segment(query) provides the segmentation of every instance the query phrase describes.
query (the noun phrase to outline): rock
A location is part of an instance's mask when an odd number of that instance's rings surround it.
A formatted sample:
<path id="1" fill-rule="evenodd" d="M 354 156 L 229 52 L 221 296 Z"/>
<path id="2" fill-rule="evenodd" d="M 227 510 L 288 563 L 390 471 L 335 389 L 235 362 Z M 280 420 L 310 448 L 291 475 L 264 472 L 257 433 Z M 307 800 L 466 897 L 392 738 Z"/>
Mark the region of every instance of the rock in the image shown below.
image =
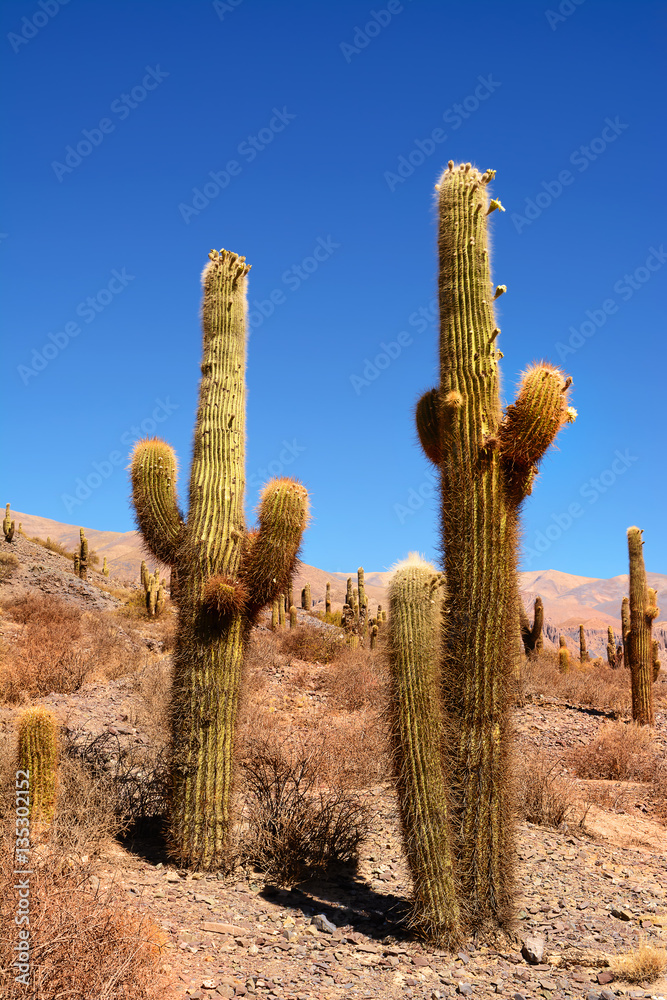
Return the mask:
<path id="1" fill-rule="evenodd" d="M 319 930 L 325 933 L 332 934 L 337 930 L 336 925 L 329 921 L 327 917 L 323 914 L 317 914 L 311 919 L 311 924 Z"/>
<path id="2" fill-rule="evenodd" d="M 613 981 L 614 977 L 613 973 L 609 970 L 605 970 L 597 974 L 597 982 L 602 985 L 610 983 Z"/>
<path id="3" fill-rule="evenodd" d="M 540 936 L 527 936 L 524 942 L 521 953 L 527 962 L 534 965 L 540 964 L 543 958 L 545 949 L 545 939 Z"/>
<path id="4" fill-rule="evenodd" d="M 600 993 L 600 997 L 604 1000 L 616 1000 L 616 994 L 611 990 L 607 989 L 603 989 Z"/>
<path id="5" fill-rule="evenodd" d="M 457 988 L 457 993 L 461 995 L 472 995 L 473 991 L 473 986 L 469 983 L 460 983 Z"/>
<path id="6" fill-rule="evenodd" d="M 245 930 L 232 924 L 215 922 L 204 922 L 202 925 L 202 930 L 213 933 L 229 934 L 231 935 L 242 936 Z"/>
<path id="7" fill-rule="evenodd" d="M 631 916 L 625 910 L 619 909 L 612 907 L 611 911 L 611 915 L 616 918 L 623 921 L 631 921 Z"/>

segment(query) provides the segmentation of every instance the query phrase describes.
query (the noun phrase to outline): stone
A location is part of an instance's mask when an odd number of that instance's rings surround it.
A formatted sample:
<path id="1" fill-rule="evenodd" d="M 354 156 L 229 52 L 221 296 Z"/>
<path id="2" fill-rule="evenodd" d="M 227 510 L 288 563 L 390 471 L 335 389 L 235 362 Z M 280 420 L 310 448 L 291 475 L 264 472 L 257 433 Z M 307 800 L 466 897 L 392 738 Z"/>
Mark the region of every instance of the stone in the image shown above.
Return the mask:
<path id="1" fill-rule="evenodd" d="M 202 930 L 207 932 L 242 936 L 244 932 L 243 929 L 232 924 L 206 921 L 202 925 Z"/>
<path id="2" fill-rule="evenodd" d="M 543 937 L 537 935 L 535 936 L 527 936 L 524 942 L 521 953 L 525 959 L 530 964 L 536 965 L 541 963 L 544 955 L 546 941 Z"/>
<path id="3" fill-rule="evenodd" d="M 611 911 L 611 915 L 616 918 L 623 921 L 630 921 L 632 916 L 625 911 L 625 910 L 612 907 Z"/>
<path id="4" fill-rule="evenodd" d="M 597 974 L 597 980 L 598 984 L 604 985 L 612 982 L 614 978 L 613 972 L 606 970 Z"/>
<path id="5" fill-rule="evenodd" d="M 457 988 L 457 993 L 461 995 L 472 995 L 473 991 L 473 986 L 469 983 L 460 983 Z"/>
<path id="6" fill-rule="evenodd" d="M 312 918 L 311 923 L 312 925 L 322 932 L 332 934 L 337 930 L 336 926 L 323 914 L 317 914 Z"/>

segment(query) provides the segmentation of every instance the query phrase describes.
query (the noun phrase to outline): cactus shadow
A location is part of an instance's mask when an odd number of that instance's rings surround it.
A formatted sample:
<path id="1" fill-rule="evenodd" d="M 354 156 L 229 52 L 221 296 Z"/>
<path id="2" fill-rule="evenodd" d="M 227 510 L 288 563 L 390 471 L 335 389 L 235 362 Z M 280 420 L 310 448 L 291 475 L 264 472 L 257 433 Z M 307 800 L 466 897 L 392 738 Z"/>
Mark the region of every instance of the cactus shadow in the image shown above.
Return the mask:
<path id="1" fill-rule="evenodd" d="M 118 835 L 117 839 L 124 849 L 138 858 L 153 865 L 162 862 L 165 866 L 174 864 L 167 851 L 167 818 L 163 814 L 135 819 L 123 832 Z"/>
<path id="2" fill-rule="evenodd" d="M 318 876 L 289 889 L 283 889 L 267 884 L 260 892 L 261 897 L 272 903 L 279 902 L 282 907 L 298 911 L 305 917 L 322 914 L 337 927 L 346 927 L 371 939 L 381 941 L 390 936 L 399 940 L 414 940 L 414 935 L 409 926 L 410 904 L 405 898 L 391 893 L 379 893 L 357 878 L 351 865 L 349 871 L 342 870 L 330 877 Z"/>

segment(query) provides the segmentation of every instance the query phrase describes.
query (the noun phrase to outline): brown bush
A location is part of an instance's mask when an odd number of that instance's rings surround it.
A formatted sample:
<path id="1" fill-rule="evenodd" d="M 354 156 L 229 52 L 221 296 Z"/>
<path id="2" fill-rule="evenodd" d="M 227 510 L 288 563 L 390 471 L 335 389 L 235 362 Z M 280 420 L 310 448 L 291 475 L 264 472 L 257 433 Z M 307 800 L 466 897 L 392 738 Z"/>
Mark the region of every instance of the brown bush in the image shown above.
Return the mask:
<path id="1" fill-rule="evenodd" d="M 648 728 L 629 723 L 616 722 L 604 724 L 594 739 L 586 745 L 574 748 L 567 755 L 567 763 L 578 777 L 589 779 L 601 779 L 621 781 L 653 781 L 660 756 L 652 734 Z"/>
<path id="2" fill-rule="evenodd" d="M 16 970 L 11 964 L 16 960 L 19 928 L 14 921 L 18 903 L 9 833 L 3 830 L 0 860 L 0 993 L 5 1000 L 24 1000 L 28 995 L 33 1000 L 57 1000 L 64 997 L 78 1000 L 158 1000 L 168 995 L 168 984 L 157 971 L 166 937 L 161 930 L 123 901 L 114 900 L 110 894 L 94 890 L 89 867 L 73 867 L 72 862 L 56 851 L 31 851 L 30 900 L 30 950 L 31 982 L 28 988 L 15 981 Z"/>
<path id="3" fill-rule="evenodd" d="M 262 742 L 250 746 L 241 763 L 245 788 L 245 812 L 248 828 L 241 845 L 241 856 L 261 871 L 269 883 L 287 886 L 295 885 L 338 864 L 356 864 L 359 845 L 366 835 L 368 818 L 366 808 L 341 788 L 318 790 L 320 779 L 316 755 L 290 751 L 276 743 Z"/>
<path id="4" fill-rule="evenodd" d="M 5 582 L 11 578 L 19 564 L 19 560 L 14 554 L 5 552 L 0 552 L 0 582 Z"/>
<path id="5" fill-rule="evenodd" d="M 281 635 L 280 648 L 283 653 L 307 662 L 327 664 L 331 663 L 339 657 L 345 647 L 344 638 L 342 633 L 320 626 L 306 624 L 295 628 L 290 628 Z"/>
<path id="6" fill-rule="evenodd" d="M 610 963 L 611 969 L 618 978 L 628 983 L 637 984 L 654 982 L 660 978 L 667 967 L 667 950 L 641 943 L 638 948 L 628 953 L 614 957 Z"/>
<path id="7" fill-rule="evenodd" d="M 345 711 L 351 712 L 374 705 L 380 712 L 386 704 L 388 696 L 388 668 L 385 659 L 381 653 L 360 647 L 354 648 L 344 647 L 333 666 L 321 675 L 321 686 L 329 695 L 336 706 Z"/>
<path id="8" fill-rule="evenodd" d="M 587 810 L 581 803 L 580 796 L 575 783 L 561 774 L 562 762 L 561 758 L 555 761 L 539 753 L 521 757 L 517 763 L 515 773 L 516 810 L 522 820 L 541 826 L 557 828 L 567 821 L 575 821 L 582 827 Z"/>
<path id="9" fill-rule="evenodd" d="M 564 674 L 559 671 L 557 653 L 545 650 L 536 659 L 523 659 L 517 676 L 514 680 L 513 698 L 516 704 L 520 706 L 537 697 L 554 697 L 578 705 L 610 710 L 620 715 L 629 713 L 631 708 L 631 693 L 629 671 L 613 670 L 604 664 L 600 666 L 588 665 L 580 667 L 573 662 L 571 671 Z"/>

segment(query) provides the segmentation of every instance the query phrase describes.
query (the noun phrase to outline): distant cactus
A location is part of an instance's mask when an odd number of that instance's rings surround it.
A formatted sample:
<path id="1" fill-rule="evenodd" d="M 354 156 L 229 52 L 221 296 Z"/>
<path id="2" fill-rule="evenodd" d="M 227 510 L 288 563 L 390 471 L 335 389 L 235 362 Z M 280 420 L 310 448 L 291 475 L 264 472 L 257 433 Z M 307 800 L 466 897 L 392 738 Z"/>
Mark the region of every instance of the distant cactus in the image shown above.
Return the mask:
<path id="1" fill-rule="evenodd" d="M 380 627 L 383 621 L 383 614 L 382 605 L 378 603 L 376 620 L 376 624 Z"/>
<path id="2" fill-rule="evenodd" d="M 331 614 L 331 585 L 329 581 L 327 581 L 326 586 L 325 611 L 327 615 Z"/>
<path id="3" fill-rule="evenodd" d="M 105 578 L 109 578 L 109 568 L 108 568 L 106 556 L 103 559 L 103 564 L 102 573 Z"/>
<path id="4" fill-rule="evenodd" d="M 293 604 L 289 610 L 289 622 L 290 628 L 296 627 L 298 623 L 297 613 L 297 609 Z"/>
<path id="5" fill-rule="evenodd" d="M 57 785 L 59 742 L 59 723 L 53 714 L 42 707 L 29 708 L 20 715 L 18 726 L 18 768 L 29 773 L 29 805 L 31 826 L 38 831 L 48 826 L 53 818 L 57 791 Z"/>
<path id="6" fill-rule="evenodd" d="M 165 580 L 161 580 L 158 587 L 156 599 L 155 612 L 156 616 L 160 616 L 163 612 L 166 601 L 166 589 Z"/>
<path id="7" fill-rule="evenodd" d="M 146 562 L 142 560 L 140 568 L 141 580 L 141 584 L 145 591 L 146 588 L 147 580 L 149 574 L 148 568 Z"/>
<path id="8" fill-rule="evenodd" d="M 622 599 L 621 616 L 622 625 L 621 634 L 623 650 L 623 664 L 625 668 L 629 669 L 628 642 L 630 631 L 630 605 L 628 596 Z"/>
<path id="9" fill-rule="evenodd" d="M 73 561 L 74 573 L 78 578 L 80 567 L 80 558 L 78 553 L 73 554 Z"/>
<path id="10" fill-rule="evenodd" d="M 658 615 L 655 590 L 647 587 L 643 555 L 642 529 L 631 527 L 627 531 L 629 556 L 629 590 L 630 628 L 627 642 L 629 664 L 631 672 L 632 702 L 632 720 L 642 725 L 653 725 L 654 719 L 652 684 L 653 664 L 651 631 L 653 621 Z"/>
<path id="11" fill-rule="evenodd" d="M 88 543 L 85 537 L 84 531 L 81 527 L 80 532 L 79 563 L 79 569 L 78 571 L 80 579 L 85 581 L 87 578 L 88 562 Z"/>
<path id="12" fill-rule="evenodd" d="M 277 599 L 272 602 L 271 621 L 271 629 L 275 631 L 278 627 L 279 623 L 279 603 Z"/>
<path id="13" fill-rule="evenodd" d="M 279 627 L 284 629 L 286 621 L 285 600 L 284 595 L 280 595 L 279 602 Z"/>
<path id="14" fill-rule="evenodd" d="M 565 637 L 562 634 L 559 638 L 559 650 L 558 654 L 559 660 L 559 669 L 561 673 L 565 673 L 569 672 L 570 666 L 570 659 Z"/>
<path id="15" fill-rule="evenodd" d="M 358 614 L 359 622 L 359 632 L 362 637 L 366 636 L 368 614 L 367 611 L 368 604 L 365 589 L 365 575 L 363 567 L 359 567 L 357 572 L 358 584 L 358 602 L 359 610 Z"/>
<path id="16" fill-rule="evenodd" d="M 582 623 L 579 627 L 580 660 L 581 663 L 588 662 L 590 658 L 587 649 L 585 635 L 584 625 Z"/>
<path id="17" fill-rule="evenodd" d="M 5 540 L 10 543 L 12 542 L 15 531 L 15 523 L 10 516 L 10 504 L 7 502 L 5 516 L 3 522 L 3 529 Z"/>
<path id="18" fill-rule="evenodd" d="M 521 635 L 526 656 L 530 658 L 533 657 L 543 649 L 543 630 L 544 612 L 542 599 L 538 596 L 535 600 L 534 605 L 534 616 L 533 625 L 531 626 L 528 616 L 524 609 L 522 602 L 519 608 Z"/>
<path id="19" fill-rule="evenodd" d="M 378 626 L 375 622 L 371 627 L 370 632 L 370 649 L 372 650 L 376 648 L 378 632 Z"/>
<path id="20" fill-rule="evenodd" d="M 619 667 L 620 665 L 617 658 L 617 650 L 614 633 L 612 627 L 608 626 L 607 656 L 607 661 L 610 668 L 615 669 Z"/>
<path id="21" fill-rule="evenodd" d="M 311 588 L 308 582 L 302 590 L 301 597 L 301 605 L 303 610 L 310 610 L 312 607 Z"/>
<path id="22" fill-rule="evenodd" d="M 354 602 L 354 597 L 352 585 L 352 578 L 348 576 L 347 580 L 346 591 L 346 596 L 345 603 L 352 607 Z"/>
<path id="23" fill-rule="evenodd" d="M 147 613 L 151 617 L 155 616 L 156 609 L 158 588 L 157 575 L 157 571 L 156 574 L 149 574 L 147 578 L 145 589 L 145 601 Z"/>

